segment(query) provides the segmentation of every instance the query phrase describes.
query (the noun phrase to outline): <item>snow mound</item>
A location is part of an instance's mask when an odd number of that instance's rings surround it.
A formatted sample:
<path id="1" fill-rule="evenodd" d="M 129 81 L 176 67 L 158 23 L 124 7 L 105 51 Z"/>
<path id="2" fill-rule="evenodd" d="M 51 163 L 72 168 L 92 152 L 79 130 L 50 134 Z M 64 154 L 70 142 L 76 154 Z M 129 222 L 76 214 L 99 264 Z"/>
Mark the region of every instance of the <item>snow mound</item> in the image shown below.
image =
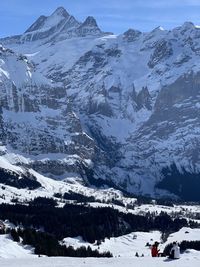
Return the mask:
<path id="1" fill-rule="evenodd" d="M 18 243 L 13 241 L 9 236 L 10 235 L 0 235 L 0 258 L 32 258 L 37 256 L 35 255 L 34 255 L 30 246 L 24 246 Z M 4 266 L 4 264 L 1 264 L 1 266 Z"/>

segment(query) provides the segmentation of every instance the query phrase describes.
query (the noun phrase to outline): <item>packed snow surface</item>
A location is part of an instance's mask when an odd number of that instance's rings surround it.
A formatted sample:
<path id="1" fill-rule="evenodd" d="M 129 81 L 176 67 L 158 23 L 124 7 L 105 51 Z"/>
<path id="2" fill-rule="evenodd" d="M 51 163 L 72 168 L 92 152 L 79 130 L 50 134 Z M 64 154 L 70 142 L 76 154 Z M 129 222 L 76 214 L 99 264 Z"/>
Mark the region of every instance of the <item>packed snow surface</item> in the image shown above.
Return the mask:
<path id="1" fill-rule="evenodd" d="M 107 266 L 114 267 L 134 267 L 132 266 L 141 267 L 168 267 L 166 266 L 173 267 L 198 267 L 200 260 L 200 253 L 193 251 L 189 251 L 186 253 L 178 260 L 171 260 L 160 258 L 130 258 L 111 258 L 107 259 L 103 258 L 88 258 L 84 259 L 80 258 L 45 258 L 47 257 L 42 258 L 24 259 L 15 259 L 14 261 L 10 259 L 0 259 L 0 265 L 4 267 L 50 267 L 48 266 L 57 267 L 67 267 L 65 266 L 72 267 L 109 267 Z"/>
<path id="2" fill-rule="evenodd" d="M 152 243 L 156 241 L 160 241 L 161 234 L 157 231 L 154 232 L 136 232 L 126 235 L 115 238 L 106 239 L 102 244 L 98 246 L 94 244 L 94 245 L 88 244 L 90 243 L 86 243 L 80 238 L 82 237 L 72 238 L 68 238 L 64 239 L 66 245 L 71 245 L 76 248 L 83 246 L 91 246 L 93 250 L 99 247 L 100 252 L 109 251 L 112 253 L 114 257 L 131 257 L 135 256 L 135 254 L 137 251 L 141 257 L 143 253 L 145 257 L 150 255 L 150 251 L 149 247 L 145 247 L 145 246 L 147 242 Z"/>

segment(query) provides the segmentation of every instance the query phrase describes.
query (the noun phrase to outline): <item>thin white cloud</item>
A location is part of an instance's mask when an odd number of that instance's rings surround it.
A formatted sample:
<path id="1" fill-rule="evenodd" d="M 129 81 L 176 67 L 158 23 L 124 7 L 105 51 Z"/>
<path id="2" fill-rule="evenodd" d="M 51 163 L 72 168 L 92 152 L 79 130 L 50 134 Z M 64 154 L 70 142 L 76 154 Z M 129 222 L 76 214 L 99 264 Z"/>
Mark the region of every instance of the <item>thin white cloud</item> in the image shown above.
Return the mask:
<path id="1" fill-rule="evenodd" d="M 137 7 L 144 8 L 168 8 L 168 7 L 172 8 L 188 6 L 200 6 L 200 0 L 147 0 L 149 1 L 141 0 L 121 0 L 123 1 L 112 0 L 106 1 L 108 0 L 101 0 L 97 6 L 99 5 L 102 7 L 106 8 L 110 8 L 124 10 L 130 10 L 130 8 L 139 8 Z"/>
<path id="2" fill-rule="evenodd" d="M 181 3 L 180 4 L 182 3 L 182 5 L 195 6 L 200 6 L 200 1 L 198 0 L 183 0 L 179 2 Z"/>

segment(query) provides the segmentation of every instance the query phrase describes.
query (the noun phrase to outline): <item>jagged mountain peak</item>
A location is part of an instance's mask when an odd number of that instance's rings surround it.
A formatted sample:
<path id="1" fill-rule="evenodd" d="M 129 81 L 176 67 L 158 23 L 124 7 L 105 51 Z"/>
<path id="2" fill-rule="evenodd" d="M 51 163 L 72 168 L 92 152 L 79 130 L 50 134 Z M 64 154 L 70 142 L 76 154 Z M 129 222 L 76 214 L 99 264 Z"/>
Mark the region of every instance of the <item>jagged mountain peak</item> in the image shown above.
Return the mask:
<path id="1" fill-rule="evenodd" d="M 172 32 L 175 36 L 179 36 L 179 38 L 182 38 L 186 40 L 191 38 L 199 38 L 199 32 L 198 34 L 199 27 L 194 25 L 195 24 L 189 21 L 184 22 L 181 26 L 180 24 L 180 26 L 173 29 Z"/>
<path id="2" fill-rule="evenodd" d="M 182 28 L 189 29 L 194 29 L 195 27 L 194 23 L 190 22 L 191 21 L 187 21 L 183 23 L 185 24 L 182 25 Z"/>
<path id="3" fill-rule="evenodd" d="M 66 18 L 70 16 L 70 14 L 68 13 L 64 7 L 58 7 L 52 14 L 51 16 L 56 16 L 54 15 L 58 16 L 61 16 L 66 17 Z"/>
<path id="4" fill-rule="evenodd" d="M 79 27 L 77 32 L 78 36 L 82 36 L 83 37 L 89 35 L 98 36 L 102 34 L 102 32 L 98 26 L 96 21 L 94 17 L 90 16 L 88 16 L 85 20 L 80 26 L 81 27 Z"/>
<path id="5" fill-rule="evenodd" d="M 193 24 L 195 23 L 189 22 L 191 21 L 187 21 L 185 22 L 181 25 L 182 26 L 177 27 L 172 30 L 174 32 L 178 32 L 182 34 L 186 33 L 187 32 L 192 30 L 192 31 L 196 29 L 197 28 L 199 28 Z"/>
<path id="6" fill-rule="evenodd" d="M 164 31 L 165 29 L 161 26 L 159 26 L 154 29 L 155 30 L 160 31 Z"/>
<path id="7" fill-rule="evenodd" d="M 92 16 L 88 16 L 85 20 L 82 25 L 84 27 L 98 27 L 97 23 L 94 17 Z"/>
<path id="8" fill-rule="evenodd" d="M 21 38 L 21 42 L 33 41 L 45 39 L 49 39 L 49 41 L 56 40 L 60 40 L 67 39 L 73 37 L 83 37 L 89 35 L 97 36 L 102 34 L 101 30 L 100 30 L 94 17 L 88 16 L 83 23 L 78 22 L 75 18 L 68 13 L 63 7 L 58 7 L 49 17 L 41 16 L 31 26 L 25 33 Z"/>
<path id="9" fill-rule="evenodd" d="M 63 7 L 60 7 L 56 9 L 51 15 L 47 17 L 43 16 L 40 17 L 39 20 L 43 21 L 43 24 L 41 24 L 41 29 L 43 30 L 55 27 L 56 26 L 63 22 L 63 23 L 69 19 L 70 15 Z"/>
<path id="10" fill-rule="evenodd" d="M 25 33 L 34 32 L 32 31 L 42 30 L 44 29 L 53 27 L 58 24 L 63 20 L 65 20 L 69 18 L 70 16 L 68 12 L 62 7 L 58 7 L 50 16 L 45 16 L 43 15 L 38 18 L 26 31 Z"/>
<path id="11" fill-rule="evenodd" d="M 139 31 L 131 28 L 129 29 L 125 32 L 124 31 L 123 38 L 124 39 L 130 42 L 136 40 L 142 33 Z"/>
<path id="12" fill-rule="evenodd" d="M 52 28 L 56 26 L 63 21 L 67 20 L 70 16 L 65 9 L 57 8 L 51 15 L 47 17 L 43 15 L 38 18 L 25 32 L 26 33 L 28 33 L 38 31 L 43 31 Z"/>
<path id="13" fill-rule="evenodd" d="M 149 33 L 152 34 L 163 34 L 165 31 L 163 27 L 159 26 L 155 28 Z"/>

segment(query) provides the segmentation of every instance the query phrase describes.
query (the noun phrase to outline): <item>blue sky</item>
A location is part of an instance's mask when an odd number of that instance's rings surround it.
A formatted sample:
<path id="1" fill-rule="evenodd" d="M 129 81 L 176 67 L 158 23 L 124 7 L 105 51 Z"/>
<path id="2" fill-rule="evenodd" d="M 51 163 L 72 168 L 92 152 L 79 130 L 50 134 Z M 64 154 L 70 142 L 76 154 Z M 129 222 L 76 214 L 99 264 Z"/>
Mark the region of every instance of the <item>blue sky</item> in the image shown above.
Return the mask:
<path id="1" fill-rule="evenodd" d="M 200 26 L 200 0 L 0 0 L 0 37 L 23 33 L 40 15 L 49 15 L 59 6 L 65 7 L 67 11 L 75 16 L 78 20 L 83 21 L 89 14 L 95 17 L 100 27 L 105 31 L 111 31 L 115 33 L 121 33 L 130 28 L 134 28 L 143 31 L 149 31 L 158 26 L 168 29 L 181 25 L 185 21 L 191 21 Z"/>

